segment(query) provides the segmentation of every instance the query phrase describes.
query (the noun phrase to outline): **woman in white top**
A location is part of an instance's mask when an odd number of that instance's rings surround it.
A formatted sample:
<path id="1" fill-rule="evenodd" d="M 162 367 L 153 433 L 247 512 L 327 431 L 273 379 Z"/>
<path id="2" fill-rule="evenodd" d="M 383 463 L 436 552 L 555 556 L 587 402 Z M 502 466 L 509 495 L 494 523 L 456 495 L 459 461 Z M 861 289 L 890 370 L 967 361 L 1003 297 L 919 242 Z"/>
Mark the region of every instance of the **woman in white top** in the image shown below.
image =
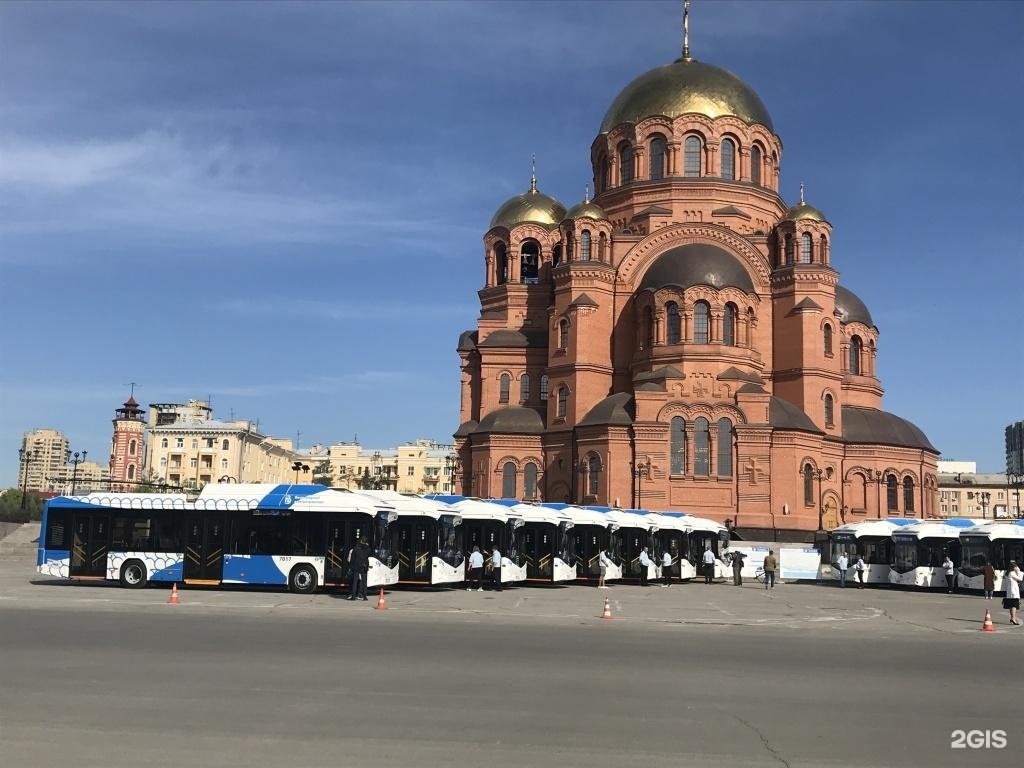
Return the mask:
<path id="1" fill-rule="evenodd" d="M 663 554 L 662 559 L 662 567 L 663 587 L 667 587 L 671 584 L 672 572 L 671 574 L 672 564 L 672 554 L 666 549 Z"/>
<path id="2" fill-rule="evenodd" d="M 1016 562 L 1011 560 L 1004 576 L 1005 590 L 1005 596 L 1003 600 L 1003 607 L 1009 610 L 1010 618 L 1010 624 L 1019 625 L 1023 624 L 1016 616 L 1020 606 L 1020 598 L 1021 582 L 1024 581 L 1024 575 Z"/>
<path id="3" fill-rule="evenodd" d="M 942 565 L 944 572 L 947 585 L 947 593 L 952 594 L 954 587 L 955 571 L 955 567 L 953 562 L 948 554 L 946 554 Z"/>
<path id="4" fill-rule="evenodd" d="M 598 563 L 599 567 L 599 581 L 598 588 L 608 589 L 605 583 L 605 579 L 607 571 L 607 568 L 610 562 L 604 550 L 599 551 L 599 559 Z"/>

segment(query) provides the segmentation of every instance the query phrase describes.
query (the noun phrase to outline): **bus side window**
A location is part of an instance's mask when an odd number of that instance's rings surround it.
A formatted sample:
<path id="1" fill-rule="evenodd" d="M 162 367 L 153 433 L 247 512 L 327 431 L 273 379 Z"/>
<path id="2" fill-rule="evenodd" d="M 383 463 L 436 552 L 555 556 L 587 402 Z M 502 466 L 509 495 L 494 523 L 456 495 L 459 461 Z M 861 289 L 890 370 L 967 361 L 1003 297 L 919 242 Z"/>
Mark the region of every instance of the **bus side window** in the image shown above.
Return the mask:
<path id="1" fill-rule="evenodd" d="M 67 521 L 67 514 L 64 512 L 56 512 L 50 511 L 48 514 L 48 529 L 46 535 L 46 548 L 55 549 L 63 549 L 67 547 L 66 535 Z"/>

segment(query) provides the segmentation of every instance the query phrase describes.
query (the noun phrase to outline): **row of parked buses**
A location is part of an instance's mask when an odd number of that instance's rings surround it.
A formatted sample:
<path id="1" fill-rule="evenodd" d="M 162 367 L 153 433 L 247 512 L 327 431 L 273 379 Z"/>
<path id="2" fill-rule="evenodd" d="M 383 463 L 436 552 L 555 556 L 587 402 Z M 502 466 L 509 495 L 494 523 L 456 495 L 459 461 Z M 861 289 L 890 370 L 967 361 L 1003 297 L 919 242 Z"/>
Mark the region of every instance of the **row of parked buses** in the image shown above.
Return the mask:
<path id="1" fill-rule="evenodd" d="M 370 549 L 369 587 L 397 584 L 441 585 L 462 582 L 466 577 L 466 556 L 474 548 L 501 552 L 501 582 L 560 583 L 597 580 L 599 552 L 605 550 L 612 563 L 606 579 L 639 579 L 641 549 L 646 546 L 653 561 L 648 576 L 660 575 L 663 552 L 670 555 L 672 577 L 691 580 L 707 546 L 716 554 L 716 576 L 725 575 L 721 556 L 729 541 L 725 526 L 692 515 L 557 504 L 526 504 L 511 500 L 482 500 L 457 496 L 417 496 L 388 491 L 341 491 L 317 485 L 207 484 L 196 500 L 179 494 L 100 493 L 51 499 L 44 507 L 37 563 L 39 573 L 73 579 L 116 580 L 128 588 L 157 583 L 280 585 L 301 593 L 348 582 L 347 555 L 356 541 L 366 539 Z"/>
<path id="2" fill-rule="evenodd" d="M 990 563 L 995 573 L 995 590 L 1000 592 L 1005 571 L 1011 560 L 1024 565 L 1024 520 L 1011 521 L 999 520 L 982 521 L 959 518 L 925 521 L 909 519 L 893 518 L 847 524 L 833 530 L 829 535 L 830 549 L 828 562 L 821 565 L 822 578 L 839 578 L 834 565 L 841 554 L 846 554 L 852 567 L 858 556 L 863 558 L 866 566 L 863 576 L 866 583 L 900 585 L 923 588 L 946 586 L 944 563 L 947 554 L 955 566 L 956 582 L 960 588 L 979 590 L 983 588 L 983 565 Z"/>

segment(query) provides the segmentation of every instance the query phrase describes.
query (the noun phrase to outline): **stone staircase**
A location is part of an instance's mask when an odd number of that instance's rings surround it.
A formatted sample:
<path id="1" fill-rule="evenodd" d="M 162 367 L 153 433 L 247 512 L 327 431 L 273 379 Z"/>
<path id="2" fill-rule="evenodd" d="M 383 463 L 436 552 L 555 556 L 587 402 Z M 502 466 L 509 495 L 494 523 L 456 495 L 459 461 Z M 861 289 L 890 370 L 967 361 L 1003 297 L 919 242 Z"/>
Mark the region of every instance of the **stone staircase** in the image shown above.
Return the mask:
<path id="1" fill-rule="evenodd" d="M 31 558 L 36 556 L 40 531 L 40 522 L 30 522 L 19 527 L 0 540 L 0 558 Z"/>

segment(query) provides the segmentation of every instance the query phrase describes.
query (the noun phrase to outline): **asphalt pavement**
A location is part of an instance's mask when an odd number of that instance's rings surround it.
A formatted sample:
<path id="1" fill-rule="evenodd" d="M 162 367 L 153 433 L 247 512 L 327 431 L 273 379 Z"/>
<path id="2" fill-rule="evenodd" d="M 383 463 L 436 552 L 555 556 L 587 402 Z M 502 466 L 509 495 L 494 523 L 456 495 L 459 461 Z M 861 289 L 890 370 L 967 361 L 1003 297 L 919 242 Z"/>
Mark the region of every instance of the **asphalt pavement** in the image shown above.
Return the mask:
<path id="1" fill-rule="evenodd" d="M 507 589 L 500 594 L 459 590 L 390 592 L 387 612 L 325 594 L 306 596 L 241 589 L 184 589 L 179 606 L 168 605 L 166 588 L 127 590 L 104 584 L 73 585 L 37 577 L 29 561 L 0 561 L 0 765 L 7 766 L 347 766 L 587 766 L 858 766 L 1018 766 L 1024 746 L 1024 717 L 1017 702 L 1024 673 L 1024 631 L 1009 627 L 997 601 L 991 601 L 999 632 L 979 632 L 986 601 L 979 597 L 785 584 L 775 590 L 694 583 L 667 588 L 628 586 Z M 1007 747 L 952 749 L 952 733 L 957 730 L 1006 730 Z M 614 619 L 599 619 L 607 595 Z"/>

